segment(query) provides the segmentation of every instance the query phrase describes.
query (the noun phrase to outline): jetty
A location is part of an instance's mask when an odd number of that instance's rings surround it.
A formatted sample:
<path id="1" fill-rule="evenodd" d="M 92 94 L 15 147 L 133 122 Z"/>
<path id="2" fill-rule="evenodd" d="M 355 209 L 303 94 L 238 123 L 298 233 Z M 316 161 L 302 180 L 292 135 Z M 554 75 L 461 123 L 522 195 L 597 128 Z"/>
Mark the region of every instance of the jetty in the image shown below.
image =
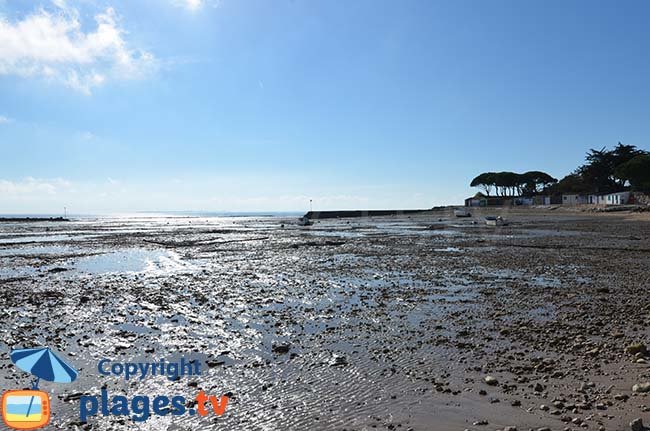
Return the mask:
<path id="1" fill-rule="evenodd" d="M 0 223 L 3 222 L 65 222 L 70 221 L 68 218 L 60 217 L 0 217 Z"/>
<path id="2" fill-rule="evenodd" d="M 322 211 L 309 211 L 302 217 L 312 220 L 321 219 L 344 218 L 375 217 L 373 216 L 395 216 L 416 214 L 433 211 L 431 209 L 412 209 L 408 210 L 344 210 Z"/>

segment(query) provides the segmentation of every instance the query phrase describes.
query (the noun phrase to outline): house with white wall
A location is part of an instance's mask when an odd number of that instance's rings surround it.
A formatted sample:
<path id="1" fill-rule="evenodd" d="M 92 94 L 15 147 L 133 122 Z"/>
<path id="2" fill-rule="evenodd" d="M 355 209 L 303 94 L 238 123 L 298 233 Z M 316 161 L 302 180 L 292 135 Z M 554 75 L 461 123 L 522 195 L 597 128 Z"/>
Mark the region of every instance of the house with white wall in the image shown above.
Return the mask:
<path id="1" fill-rule="evenodd" d="M 583 195 L 571 193 L 567 194 L 563 194 L 562 197 L 562 205 L 567 205 L 572 206 L 576 205 L 587 204 L 588 202 L 587 197 Z"/>
<path id="2" fill-rule="evenodd" d="M 601 200 L 601 204 L 608 205 L 622 205 L 627 204 L 630 198 L 630 191 L 623 191 L 621 192 L 616 192 L 603 195 L 600 196 Z"/>
<path id="3" fill-rule="evenodd" d="M 562 194 L 562 205 L 581 205 L 585 204 L 592 205 L 623 205 L 628 203 L 630 199 L 630 191 L 620 191 L 622 192 L 605 193 L 584 195 L 576 194 Z"/>

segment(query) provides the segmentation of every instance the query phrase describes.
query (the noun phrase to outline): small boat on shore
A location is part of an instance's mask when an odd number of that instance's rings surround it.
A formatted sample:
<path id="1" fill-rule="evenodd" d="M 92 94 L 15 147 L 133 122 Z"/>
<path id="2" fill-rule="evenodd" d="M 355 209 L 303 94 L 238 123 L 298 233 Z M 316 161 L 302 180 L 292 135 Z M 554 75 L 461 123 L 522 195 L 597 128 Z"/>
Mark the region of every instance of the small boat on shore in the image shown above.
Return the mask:
<path id="1" fill-rule="evenodd" d="M 491 226 L 504 226 L 508 224 L 508 222 L 500 216 L 487 216 L 485 217 L 486 225 Z"/>
<path id="2" fill-rule="evenodd" d="M 471 217 L 471 214 L 467 209 L 463 208 L 458 208 L 454 210 L 454 213 L 455 217 Z"/>

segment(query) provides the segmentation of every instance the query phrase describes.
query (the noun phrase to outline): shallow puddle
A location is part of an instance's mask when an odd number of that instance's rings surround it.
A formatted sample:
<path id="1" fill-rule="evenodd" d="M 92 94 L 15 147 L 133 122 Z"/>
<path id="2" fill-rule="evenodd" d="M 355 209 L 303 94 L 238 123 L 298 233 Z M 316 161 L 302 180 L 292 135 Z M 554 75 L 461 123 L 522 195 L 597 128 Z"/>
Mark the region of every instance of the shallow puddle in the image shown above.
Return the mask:
<path id="1" fill-rule="evenodd" d="M 165 274 L 194 268 L 193 264 L 183 261 L 179 255 L 173 251 L 159 250 L 131 249 L 126 249 L 80 258 L 74 264 L 72 269 L 79 272 L 94 274 L 117 273 L 148 273 Z"/>

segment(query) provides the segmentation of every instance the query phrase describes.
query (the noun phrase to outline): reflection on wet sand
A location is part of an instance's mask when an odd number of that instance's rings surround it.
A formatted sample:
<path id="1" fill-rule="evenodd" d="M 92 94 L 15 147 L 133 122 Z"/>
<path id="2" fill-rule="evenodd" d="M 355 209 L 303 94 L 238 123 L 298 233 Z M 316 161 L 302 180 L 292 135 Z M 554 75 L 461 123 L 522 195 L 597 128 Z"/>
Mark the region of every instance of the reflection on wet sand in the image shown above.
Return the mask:
<path id="1" fill-rule="evenodd" d="M 555 217 L 528 212 L 526 216 L 509 215 L 509 227 L 489 228 L 445 214 L 322 221 L 306 227 L 278 217 L 211 218 L 189 217 L 155 217 L 84 219 L 58 223 L 0 223 L 0 302 L 3 312 L 0 334 L 3 365 L 9 348 L 43 343 L 69 355 L 81 371 L 79 379 L 68 387 L 43 386 L 53 394 L 53 423 L 63 428 L 79 425 L 78 393 L 97 394 L 105 384 L 111 393 L 176 393 L 190 395 L 201 389 L 211 393 L 233 393 L 227 412 L 221 418 L 152 417 L 138 429 L 207 429 L 349 429 L 459 430 L 487 420 L 489 430 L 507 426 L 564 428 L 566 419 L 587 423 L 590 428 L 618 429 L 643 413 L 648 397 L 630 391 L 634 382 L 648 380 L 648 367 L 623 353 L 626 344 L 648 339 L 647 271 L 649 234 L 643 222 L 583 215 Z M 148 379 L 130 384 L 97 374 L 97 360 L 107 357 L 121 361 L 180 356 L 193 356 L 205 363 L 205 375 L 189 380 Z M 92 429 L 134 429 L 128 418 L 92 417 Z M 0 372 L 3 387 L 22 387 L 24 378 L 18 370 L 2 366 Z M 487 374 L 498 380 L 495 386 L 485 384 Z"/>

